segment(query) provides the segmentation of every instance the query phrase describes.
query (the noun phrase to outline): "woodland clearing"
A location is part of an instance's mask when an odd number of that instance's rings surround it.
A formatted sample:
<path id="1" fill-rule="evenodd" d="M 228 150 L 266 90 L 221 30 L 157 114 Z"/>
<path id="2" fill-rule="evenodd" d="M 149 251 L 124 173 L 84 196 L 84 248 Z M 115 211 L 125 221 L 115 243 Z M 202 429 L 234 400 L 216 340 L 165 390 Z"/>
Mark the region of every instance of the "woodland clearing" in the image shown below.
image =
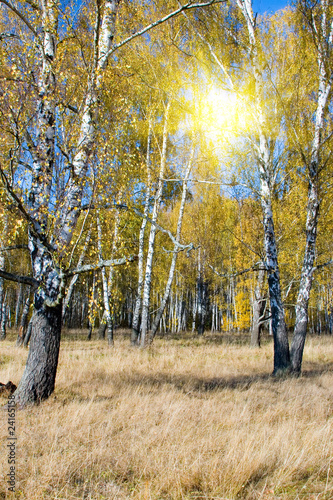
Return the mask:
<path id="1" fill-rule="evenodd" d="M 158 338 L 151 347 L 143 350 L 129 347 L 129 333 L 124 331 L 116 334 L 114 349 L 99 341 L 85 342 L 82 334 L 75 332 L 65 333 L 62 343 L 55 392 L 46 402 L 16 412 L 17 457 L 15 497 L 27 500 L 56 499 L 70 500 L 79 499 L 177 499 L 263 500 L 310 499 L 327 500 L 333 498 L 333 480 L 331 466 L 333 455 L 332 409 L 333 405 L 333 342 L 330 336 L 309 337 L 305 348 L 303 375 L 298 378 L 275 379 L 270 376 L 273 351 L 271 340 L 266 338 L 261 349 L 249 349 L 247 336 L 207 335 L 202 338 L 188 334 L 182 337 Z M 27 350 L 15 347 L 15 332 L 11 332 L 1 346 L 0 381 L 18 384 L 26 362 Z M 0 446 L 0 498 L 12 498 L 7 490 L 6 477 L 8 467 L 6 446 Z M 6 411 L 1 411 L 1 442 L 6 443 L 8 430 Z M 6 398 L 1 396 L 1 404 L 6 404 Z"/>

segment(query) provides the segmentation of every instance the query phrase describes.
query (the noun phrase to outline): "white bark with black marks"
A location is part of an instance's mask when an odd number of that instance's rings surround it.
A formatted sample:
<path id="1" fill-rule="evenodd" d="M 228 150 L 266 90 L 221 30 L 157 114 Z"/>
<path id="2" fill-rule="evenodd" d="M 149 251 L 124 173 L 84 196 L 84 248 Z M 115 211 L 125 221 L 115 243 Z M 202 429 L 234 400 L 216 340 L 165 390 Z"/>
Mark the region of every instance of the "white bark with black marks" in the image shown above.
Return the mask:
<path id="1" fill-rule="evenodd" d="M 151 185 L 151 178 L 150 157 L 151 147 L 152 125 L 151 120 L 149 120 L 147 145 L 146 162 L 147 175 L 146 190 L 143 219 L 141 225 L 139 233 L 138 265 L 138 282 L 134 309 L 132 322 L 131 345 L 135 346 L 138 342 L 140 331 L 140 314 L 142 302 L 142 295 L 144 280 L 143 270 L 144 268 L 143 264 L 144 256 L 144 239 L 147 222 L 147 218 L 149 211 L 149 205 Z"/>
<path id="2" fill-rule="evenodd" d="M 256 32 L 256 21 L 253 15 L 251 0 L 236 0 L 246 22 L 248 34 L 248 48 L 255 85 L 256 124 L 257 128 L 258 140 L 256 155 L 258 164 L 260 179 L 260 195 L 263 215 L 264 233 L 264 240 L 266 256 L 266 264 L 268 275 L 268 280 L 274 342 L 274 365 L 273 374 L 278 374 L 288 372 L 290 368 L 290 358 L 288 336 L 285 321 L 283 304 L 281 295 L 280 276 L 278 262 L 277 247 L 274 226 L 271 196 L 274 177 L 272 151 L 272 146 L 267 135 L 268 125 L 263 109 L 264 89 L 265 83 L 263 73 L 263 68 L 259 53 Z"/>
<path id="3" fill-rule="evenodd" d="M 328 103 L 332 92 L 333 74 L 332 62 L 333 52 L 333 20 L 329 10 L 329 1 L 321 0 L 313 10 L 311 6 L 305 4 L 305 9 L 304 13 L 308 18 L 311 33 L 315 42 L 315 48 L 317 52 L 318 70 L 319 81 L 317 95 L 317 104 L 314 123 L 313 139 L 310 158 L 307 167 L 309 184 L 308 193 L 306 228 L 306 243 L 296 308 L 296 316 L 294 332 L 291 347 L 291 357 L 292 371 L 296 374 L 300 374 L 307 330 L 308 318 L 308 308 L 313 278 L 314 264 L 316 253 L 317 230 L 321 200 L 319 194 L 321 169 L 325 162 L 321 157 L 321 148 L 325 139 L 323 135 L 328 108 Z"/>
<path id="4" fill-rule="evenodd" d="M 252 307 L 253 309 L 253 313 L 251 333 L 251 347 L 260 347 L 261 330 L 262 330 L 266 300 L 263 296 L 263 285 L 265 273 L 264 267 L 265 266 L 261 265 L 257 277 L 254 292 L 253 303 Z"/>
<path id="5" fill-rule="evenodd" d="M 103 298 L 104 312 L 106 321 L 107 331 L 107 335 L 108 343 L 110 346 L 114 344 L 113 337 L 113 324 L 110 305 L 109 298 L 109 288 L 107 276 L 105 266 L 101 269 L 103 292 Z M 97 216 L 98 243 L 98 248 L 99 256 L 100 260 L 103 260 L 102 251 L 102 231 L 99 213 Z"/>
<path id="6" fill-rule="evenodd" d="M 155 336 L 158 328 L 169 297 L 172 284 L 176 267 L 177 260 L 178 254 L 178 248 L 175 244 L 167 282 L 161 304 L 158 310 L 152 326 L 151 330 L 149 334 L 149 343 L 153 343 L 152 342 Z M 194 154 L 194 145 L 191 150 L 188 164 L 185 173 L 183 184 L 182 196 L 181 201 L 178 218 L 176 234 L 176 240 L 179 241 L 181 236 L 181 232 L 184 213 L 186 201 L 187 193 L 187 187 L 188 181 L 192 166 Z M 180 321 L 177 323 L 180 324 Z"/>
<path id="7" fill-rule="evenodd" d="M 151 290 L 152 268 L 155 245 L 156 229 L 156 225 L 155 225 L 160 208 L 162 197 L 163 185 L 163 181 L 166 164 L 168 129 L 168 118 L 170 106 L 170 102 L 168 102 L 165 108 L 165 110 L 162 145 L 160 167 L 156 193 L 154 197 L 154 204 L 151 218 L 152 222 L 150 230 L 148 245 L 148 249 L 144 282 L 143 291 L 142 309 L 140 346 L 144 348 L 146 341 L 146 336 L 149 326 L 149 317 L 150 295 Z"/>

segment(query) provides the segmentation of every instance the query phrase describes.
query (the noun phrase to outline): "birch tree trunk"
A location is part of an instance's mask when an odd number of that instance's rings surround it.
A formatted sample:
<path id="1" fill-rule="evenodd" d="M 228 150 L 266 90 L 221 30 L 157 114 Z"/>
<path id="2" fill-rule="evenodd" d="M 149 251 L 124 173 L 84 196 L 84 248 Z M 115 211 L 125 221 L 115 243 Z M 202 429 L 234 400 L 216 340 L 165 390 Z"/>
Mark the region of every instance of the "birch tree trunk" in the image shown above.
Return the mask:
<path id="1" fill-rule="evenodd" d="M 29 343 L 31 338 L 32 328 L 32 318 L 31 318 L 28 324 L 27 330 L 23 341 L 23 346 L 26 347 L 27 347 Z M 34 315 L 34 312 L 33 313 Z"/>
<path id="2" fill-rule="evenodd" d="M 269 129 L 262 105 L 264 97 L 264 84 L 263 69 L 258 50 L 258 45 L 256 37 L 256 21 L 253 15 L 251 0 L 237 0 L 238 5 L 242 12 L 247 26 L 249 41 L 249 52 L 255 84 L 255 91 L 256 113 L 258 135 L 257 156 L 260 178 L 260 185 L 261 203 L 263 215 L 264 237 L 266 256 L 266 265 L 268 273 L 268 281 L 274 343 L 274 375 L 287 372 L 290 368 L 290 358 L 288 337 L 281 294 L 280 277 L 275 232 L 274 227 L 271 197 L 272 183 L 273 185 L 272 147 L 267 136 L 267 131 Z"/>
<path id="3" fill-rule="evenodd" d="M 296 308 L 296 316 L 294 332 L 291 347 L 291 357 L 292 371 L 296 374 L 300 374 L 307 330 L 308 316 L 308 307 L 312 285 L 316 248 L 317 230 L 320 206 L 319 187 L 319 179 L 323 163 L 320 156 L 320 151 L 323 144 L 322 136 L 326 119 L 328 103 L 332 88 L 333 78 L 332 64 L 333 48 L 333 22 L 329 12 L 329 2 L 325 0 L 319 1 L 320 19 L 318 23 L 310 6 L 308 8 L 311 32 L 314 39 L 317 52 L 319 81 L 316 114 L 315 112 L 314 130 L 310 161 L 307 165 L 309 182 L 306 227 L 306 243 Z"/>
<path id="4" fill-rule="evenodd" d="M 36 312 L 32 321 L 33 334 L 28 357 L 24 373 L 15 394 L 16 401 L 20 406 L 41 401 L 53 393 L 58 362 L 61 328 L 61 300 L 59 294 L 61 280 L 53 262 L 50 248 L 46 242 L 46 234 L 48 223 L 48 213 L 52 182 L 52 178 L 55 159 L 55 76 L 53 66 L 56 56 L 58 15 L 56 2 L 52 0 L 42 0 L 40 4 L 43 30 L 40 51 L 42 63 L 38 81 L 37 130 L 37 146 L 30 145 L 30 153 L 33 157 L 32 172 L 32 183 L 29 196 L 29 207 L 31 215 L 35 221 L 34 228 L 29 230 L 29 249 L 32 263 L 33 275 L 38 281 L 42 280 L 45 286 L 38 288 L 35 292 L 34 303 Z"/>
<path id="5" fill-rule="evenodd" d="M 178 253 L 179 249 L 176 245 L 174 247 L 171 265 L 170 267 L 168 279 L 162 301 L 157 313 L 150 332 L 149 335 L 149 343 L 152 343 L 157 331 L 162 316 L 167 302 L 169 297 L 175 271 Z M 180 238 L 187 193 L 187 187 L 189 176 L 191 171 L 194 153 L 194 145 L 191 150 L 189 162 L 185 172 L 185 176 L 183 182 L 183 186 L 182 195 L 177 225 L 176 236 L 176 241 L 179 242 Z"/>
<path id="6" fill-rule="evenodd" d="M 58 17 L 58 0 L 40 0 L 41 20 L 42 24 L 40 53 L 42 63 L 38 80 L 37 131 L 37 147 L 29 141 L 32 160 L 32 183 L 29 196 L 29 208 L 33 223 L 29 233 L 29 244 L 34 278 L 44 285 L 36 290 L 34 300 L 35 312 L 32 318 L 32 336 L 29 353 L 24 373 L 15 394 L 16 402 L 21 406 L 31 403 L 37 403 L 48 397 L 54 389 L 59 354 L 62 318 L 62 296 L 64 288 L 63 276 L 55 264 L 52 254 L 56 251 L 60 256 L 69 244 L 78 220 L 80 206 L 89 159 L 92 152 L 95 133 L 95 125 L 93 117 L 97 101 L 96 92 L 100 85 L 115 31 L 115 21 L 119 0 L 105 1 L 101 26 L 97 25 L 95 41 L 95 60 L 81 121 L 78 147 L 72 163 L 73 176 L 69 179 L 64 205 L 56 225 L 57 229 L 51 242 L 47 242 L 48 217 L 55 157 L 55 128 L 56 124 L 55 101 L 55 88 L 56 82 L 54 68 L 56 58 Z"/>
<path id="7" fill-rule="evenodd" d="M 147 330 L 148 330 L 149 318 L 150 293 L 151 289 L 152 265 L 154 252 L 156 231 L 156 225 L 154 224 L 157 220 L 158 215 L 162 198 L 163 184 L 163 180 L 166 163 L 166 154 L 168 131 L 168 118 L 170 103 L 168 102 L 166 106 L 165 111 L 161 157 L 159 176 L 156 194 L 155 196 L 152 217 L 151 216 L 152 221 L 149 238 L 145 275 L 143 290 L 142 312 L 141 327 L 141 337 L 140 341 L 141 347 L 145 347 Z"/>
<path id="8" fill-rule="evenodd" d="M 0 339 L 4 340 L 6 337 L 6 333 L 7 321 L 9 325 L 9 328 L 11 328 L 10 317 L 10 310 L 7 306 L 5 300 L 4 300 L 2 305 L 2 309 L 0 327 Z"/>
<path id="9" fill-rule="evenodd" d="M 202 276 L 200 275 L 197 280 L 197 307 L 198 331 L 198 335 L 204 335 L 205 325 L 208 307 L 208 283 L 204 280 Z"/>
<path id="10" fill-rule="evenodd" d="M 21 346 L 23 344 L 27 330 L 28 324 L 28 318 L 30 306 L 31 299 L 30 296 L 30 292 L 25 302 L 22 314 L 19 331 L 16 344 L 17 346 Z"/>
<path id="11" fill-rule="evenodd" d="M 265 271 L 264 269 L 260 269 L 258 273 L 256 284 L 254 292 L 253 305 L 253 317 L 251 333 L 251 347 L 260 347 L 260 340 L 262 327 L 264 308 L 265 310 L 265 300 L 262 296 L 262 291 L 264 279 Z"/>
<path id="12" fill-rule="evenodd" d="M 144 217 L 141 224 L 139 235 L 138 265 L 138 281 L 135 304 L 132 323 L 131 341 L 131 345 L 135 346 L 138 342 L 140 331 L 140 313 L 142 301 L 142 294 L 144 281 L 143 270 L 144 248 L 144 239 L 147 222 L 147 218 L 149 211 L 149 204 L 151 184 L 150 152 L 151 147 L 152 125 L 151 120 L 149 120 L 146 161 L 147 177 L 147 181 L 144 211 Z"/>
<path id="13" fill-rule="evenodd" d="M 104 339 L 105 337 L 106 330 L 108 330 L 108 339 L 112 338 L 112 342 L 108 345 L 112 345 L 113 340 L 114 322 L 112 315 L 112 310 L 110 304 L 112 304 L 112 292 L 114 277 L 114 268 L 112 265 L 109 269 L 109 272 L 107 280 L 108 298 L 109 310 L 111 321 L 111 323 L 108 319 L 108 313 L 105 307 L 104 301 L 106 297 L 103 296 L 103 300 L 104 308 L 103 315 L 102 319 L 100 323 L 98 335 L 99 339 Z M 113 259 L 117 249 L 118 243 L 118 238 L 120 219 L 120 212 L 117 210 L 115 218 L 114 228 L 114 232 L 111 250 L 111 259 Z M 117 200 L 117 204 L 120 205 L 122 200 L 123 192 L 120 192 Z"/>
<path id="14" fill-rule="evenodd" d="M 64 323 L 66 319 L 66 315 L 68 314 L 68 310 L 71 299 L 73 294 L 74 288 L 79 276 L 78 273 L 71 278 L 67 291 L 66 295 L 63 301 L 62 318 L 62 322 Z M 89 229 L 89 230 L 84 243 L 83 248 L 79 257 L 77 265 L 79 267 L 83 264 L 84 258 L 86 254 L 87 248 L 89 244 L 91 236 L 91 229 Z"/>
<path id="15" fill-rule="evenodd" d="M 114 344 L 113 337 L 113 323 L 111 313 L 109 298 L 109 290 L 105 267 L 102 267 L 101 274 L 102 274 L 103 296 L 103 302 L 105 314 L 107 329 L 107 337 L 109 346 L 112 346 Z M 103 260 L 102 249 L 102 233 L 99 214 L 97 216 L 98 244 L 98 248 L 99 256 L 100 260 Z"/>
<path id="16" fill-rule="evenodd" d="M 15 320 L 14 327 L 17 328 L 19 319 L 20 310 L 23 299 L 23 286 L 24 285 L 20 284 L 17 296 L 17 300 L 15 310 Z"/>

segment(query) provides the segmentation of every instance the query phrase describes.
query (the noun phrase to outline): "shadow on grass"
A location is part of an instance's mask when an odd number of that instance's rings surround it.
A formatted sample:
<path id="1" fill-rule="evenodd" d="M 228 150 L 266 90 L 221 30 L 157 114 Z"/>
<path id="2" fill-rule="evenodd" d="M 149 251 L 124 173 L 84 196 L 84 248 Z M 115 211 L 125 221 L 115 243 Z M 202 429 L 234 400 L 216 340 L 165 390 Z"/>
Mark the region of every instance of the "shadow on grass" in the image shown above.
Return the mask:
<path id="1" fill-rule="evenodd" d="M 248 391 L 254 384 L 261 383 L 268 383 L 271 387 L 276 387 L 280 384 L 293 378 L 299 379 L 301 383 L 309 379 L 314 379 L 328 372 L 333 372 L 333 362 L 325 364 L 311 363 L 311 367 L 304 371 L 300 377 L 284 376 L 280 377 L 276 377 L 269 373 L 264 373 L 249 375 L 243 375 L 227 377 L 216 377 L 212 378 L 206 377 L 199 377 L 186 374 L 169 374 L 161 372 L 151 374 L 145 374 L 134 372 L 127 374 L 122 374 L 121 381 L 114 380 L 114 383 L 126 383 L 129 385 L 138 386 L 142 385 L 154 388 L 158 388 L 167 385 L 172 386 L 178 390 L 187 394 L 192 392 L 204 394 L 214 391 L 234 390 L 241 391 Z"/>
<path id="2" fill-rule="evenodd" d="M 96 373 L 96 378 L 100 387 L 107 385 L 111 385 L 116 389 L 116 393 L 120 392 L 122 389 L 131 387 L 136 390 L 141 388 L 145 391 L 158 393 L 162 389 L 169 388 L 174 389 L 187 396 L 201 399 L 205 399 L 211 392 L 221 392 L 227 390 L 244 392 L 249 390 L 254 384 L 263 384 L 264 389 L 269 389 L 274 393 L 279 394 L 279 387 L 293 377 L 275 377 L 268 373 L 235 376 L 231 377 L 216 377 L 214 378 L 193 376 L 189 374 L 171 374 L 160 372 L 149 374 L 136 371 L 131 372 L 123 372 L 111 375 L 107 373 Z M 110 401 L 114 399 L 114 395 L 110 396 L 90 393 L 88 397 L 85 394 L 85 384 L 76 381 L 62 396 L 64 396 L 63 404 L 73 400 L 81 402 L 89 401 L 92 399 L 97 402 L 100 401 Z M 306 384 L 308 380 L 314 380 L 325 373 L 332 372 L 333 368 L 333 362 L 324 364 L 312 363 L 310 367 L 302 373 L 302 376 L 297 378 L 300 384 Z M 62 390 L 57 393 L 61 397 Z"/>

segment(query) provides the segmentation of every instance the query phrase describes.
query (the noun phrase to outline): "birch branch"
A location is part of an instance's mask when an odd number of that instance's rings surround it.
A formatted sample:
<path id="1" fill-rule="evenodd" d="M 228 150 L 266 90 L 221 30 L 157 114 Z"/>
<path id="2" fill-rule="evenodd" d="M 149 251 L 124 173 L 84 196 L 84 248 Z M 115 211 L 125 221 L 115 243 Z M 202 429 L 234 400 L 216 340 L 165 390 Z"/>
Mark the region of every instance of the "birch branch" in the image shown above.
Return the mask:
<path id="1" fill-rule="evenodd" d="M 0 277 L 1 277 L 7 280 L 16 282 L 24 284 L 26 284 L 35 288 L 39 285 L 39 282 L 35 279 L 31 277 L 26 276 L 22 276 L 11 273 L 6 272 L 2 270 L 0 270 Z"/>
<path id="2" fill-rule="evenodd" d="M 114 266 L 123 265 L 127 263 L 133 262 L 137 260 L 137 256 L 128 256 L 130 257 L 125 257 L 118 259 L 113 259 L 100 261 L 95 264 L 81 266 L 68 271 L 64 273 L 66 277 L 70 277 L 74 275 L 101 269 L 104 267 L 109 267 Z"/>
<path id="3" fill-rule="evenodd" d="M 262 266 L 262 262 L 258 262 L 251 267 L 235 273 L 229 274 L 231 273 L 224 273 L 222 274 L 217 271 L 214 267 L 209 264 L 208 265 L 214 273 L 218 275 L 219 277 L 226 278 L 236 277 L 247 273 L 253 271 L 258 271 L 263 270 L 267 271 L 267 267 L 266 266 Z"/>
<path id="4" fill-rule="evenodd" d="M 37 33 L 33 27 L 23 14 L 14 6 L 8 1 L 6 0 L 0 0 L 0 3 L 2 3 L 8 7 L 13 12 L 22 20 L 34 35 L 37 39 L 38 38 L 38 34 Z"/>
<path id="5" fill-rule="evenodd" d="M 154 221 L 147 215 L 144 214 L 134 207 L 131 208 L 126 205 L 122 204 L 118 205 L 114 205 L 118 208 L 133 212 L 140 217 L 145 219 L 155 226 L 158 230 L 165 234 L 167 234 L 176 247 L 183 250 L 188 250 L 188 252 L 194 249 L 194 247 L 193 243 L 191 243 L 187 245 L 180 244 L 170 231 L 164 228 Z"/>
<path id="6" fill-rule="evenodd" d="M 7 247 L 1 248 L 0 251 L 1 252 L 14 250 L 18 249 L 22 249 L 29 250 L 28 245 L 20 244 L 18 245 L 14 245 Z"/>
<path id="7" fill-rule="evenodd" d="M 313 272 L 314 272 L 324 267 L 325 267 L 329 266 L 333 264 L 333 259 L 330 260 L 324 263 L 320 264 L 319 264 L 313 268 Z"/>
<path id="8" fill-rule="evenodd" d="M 34 2 L 31 0 L 24 0 L 26 4 L 27 3 L 35 10 L 41 11 L 39 10 L 41 10 L 39 6 Z"/>
<path id="9" fill-rule="evenodd" d="M 41 233 L 39 225 L 37 221 L 28 213 L 23 205 L 22 201 L 20 199 L 16 194 L 13 189 L 1 165 L 0 166 L 0 176 L 5 188 L 8 195 L 12 200 L 15 206 L 21 213 L 25 219 L 28 223 L 31 229 L 34 234 L 49 251 L 52 252 L 56 249 L 48 242 L 45 236 Z"/>
<path id="10" fill-rule="evenodd" d="M 0 34 L 0 41 L 1 41 L 7 38 L 10 38 L 21 39 L 16 35 L 17 34 L 4 32 Z"/>
<path id="11" fill-rule="evenodd" d="M 222 62 L 218 57 L 215 52 L 212 46 L 194 25 L 187 16 L 184 11 L 183 14 L 184 16 L 188 22 L 188 24 L 192 27 L 196 34 L 201 40 L 207 46 L 210 53 L 216 63 L 222 71 L 228 81 L 230 86 L 233 91 L 235 91 L 235 87 L 231 77 L 229 73 Z"/>
<path id="12" fill-rule="evenodd" d="M 118 49 L 131 41 L 136 38 L 144 34 L 159 25 L 178 15 L 183 12 L 194 8 L 198 8 L 210 6 L 214 4 L 220 3 L 224 3 L 228 0 L 210 0 L 205 2 L 194 3 L 191 1 L 172 12 L 160 19 L 154 22 L 140 30 L 135 33 L 124 40 L 115 45 L 109 50 L 105 56 L 107 58 Z"/>

